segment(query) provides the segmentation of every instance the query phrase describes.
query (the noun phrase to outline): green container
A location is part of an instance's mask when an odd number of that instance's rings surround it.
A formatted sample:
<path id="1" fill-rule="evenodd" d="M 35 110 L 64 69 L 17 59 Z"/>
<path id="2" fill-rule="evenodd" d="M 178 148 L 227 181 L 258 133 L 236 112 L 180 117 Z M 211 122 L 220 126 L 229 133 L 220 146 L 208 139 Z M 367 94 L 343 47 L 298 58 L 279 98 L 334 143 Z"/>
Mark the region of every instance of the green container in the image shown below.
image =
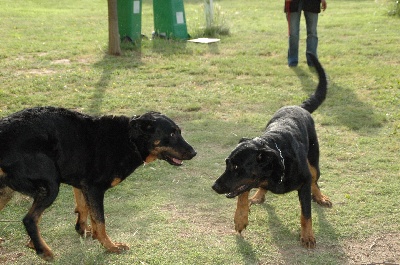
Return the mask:
<path id="1" fill-rule="evenodd" d="M 117 0 L 118 23 L 118 27 L 121 40 L 124 41 L 129 40 L 127 41 L 137 42 L 141 40 L 141 22 L 142 0 Z"/>
<path id="2" fill-rule="evenodd" d="M 181 39 L 187 40 L 189 37 L 187 30 L 184 8 L 183 0 L 153 0 L 154 21 L 154 25 L 155 35 L 161 37 Z"/>

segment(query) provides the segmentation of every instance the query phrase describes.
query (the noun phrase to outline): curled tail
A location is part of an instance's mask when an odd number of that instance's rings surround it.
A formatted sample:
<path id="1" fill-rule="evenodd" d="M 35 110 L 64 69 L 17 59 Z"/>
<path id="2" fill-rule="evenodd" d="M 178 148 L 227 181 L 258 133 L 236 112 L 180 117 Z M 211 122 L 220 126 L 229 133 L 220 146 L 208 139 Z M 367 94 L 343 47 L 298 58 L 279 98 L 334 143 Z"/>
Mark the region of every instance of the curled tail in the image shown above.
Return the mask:
<path id="1" fill-rule="evenodd" d="M 319 82 L 316 90 L 308 99 L 303 102 L 300 106 L 306 110 L 311 113 L 313 112 L 322 104 L 326 97 L 327 91 L 327 80 L 325 72 L 319 61 L 314 54 L 308 52 L 307 54 L 313 63 L 318 74 L 319 78 Z"/>

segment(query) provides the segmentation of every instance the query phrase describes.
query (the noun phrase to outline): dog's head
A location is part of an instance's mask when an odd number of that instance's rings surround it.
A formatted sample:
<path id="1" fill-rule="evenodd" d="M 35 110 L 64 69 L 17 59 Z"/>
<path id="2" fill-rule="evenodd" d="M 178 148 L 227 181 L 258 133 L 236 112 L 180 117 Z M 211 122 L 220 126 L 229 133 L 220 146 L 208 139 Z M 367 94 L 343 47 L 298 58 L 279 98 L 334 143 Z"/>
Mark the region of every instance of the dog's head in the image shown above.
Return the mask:
<path id="1" fill-rule="evenodd" d="M 275 181 L 275 179 L 283 173 L 283 166 L 282 161 L 280 158 L 279 152 L 264 145 L 256 138 L 254 139 L 242 139 L 237 147 L 232 152 L 226 160 L 226 167 L 225 171 L 216 181 L 212 187 L 218 194 L 226 194 L 226 197 L 231 198 L 237 196 L 246 191 L 262 186 L 266 186 L 271 181 Z"/>
<path id="2" fill-rule="evenodd" d="M 149 112 L 139 116 L 133 117 L 130 122 L 130 133 L 131 141 L 135 143 L 142 155 L 144 162 L 149 163 L 157 159 L 165 160 L 172 165 L 178 166 L 182 165 L 182 161 L 192 159 L 196 154 L 196 152 L 191 145 L 186 142 L 182 136 L 180 128 L 169 118 L 157 112 Z"/>

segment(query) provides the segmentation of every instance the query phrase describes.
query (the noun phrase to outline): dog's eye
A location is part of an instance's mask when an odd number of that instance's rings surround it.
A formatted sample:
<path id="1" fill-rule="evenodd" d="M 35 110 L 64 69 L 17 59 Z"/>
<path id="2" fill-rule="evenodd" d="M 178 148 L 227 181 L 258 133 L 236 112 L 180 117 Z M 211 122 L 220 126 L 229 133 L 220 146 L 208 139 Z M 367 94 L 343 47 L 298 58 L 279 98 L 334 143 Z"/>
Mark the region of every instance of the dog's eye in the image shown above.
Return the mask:
<path id="1" fill-rule="evenodd" d="M 175 133 L 171 133 L 170 136 L 171 137 L 173 138 L 177 135 Z"/>
<path id="2" fill-rule="evenodd" d="M 238 168 L 238 166 L 237 165 L 233 165 L 233 170 L 237 170 Z"/>

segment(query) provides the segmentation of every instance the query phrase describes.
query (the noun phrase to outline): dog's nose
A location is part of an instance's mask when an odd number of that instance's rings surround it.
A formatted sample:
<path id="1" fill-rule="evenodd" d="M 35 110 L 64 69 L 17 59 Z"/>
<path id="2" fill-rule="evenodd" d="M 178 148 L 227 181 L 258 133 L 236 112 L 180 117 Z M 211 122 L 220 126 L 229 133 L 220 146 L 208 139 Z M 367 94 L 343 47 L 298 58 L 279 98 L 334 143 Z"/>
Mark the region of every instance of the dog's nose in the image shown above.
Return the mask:
<path id="1" fill-rule="evenodd" d="M 220 185 L 216 182 L 215 182 L 212 187 L 212 189 L 218 193 L 221 193 L 221 189 Z"/>
<path id="2" fill-rule="evenodd" d="M 190 157 L 192 158 L 196 156 L 197 154 L 197 153 L 193 148 L 190 152 Z"/>

